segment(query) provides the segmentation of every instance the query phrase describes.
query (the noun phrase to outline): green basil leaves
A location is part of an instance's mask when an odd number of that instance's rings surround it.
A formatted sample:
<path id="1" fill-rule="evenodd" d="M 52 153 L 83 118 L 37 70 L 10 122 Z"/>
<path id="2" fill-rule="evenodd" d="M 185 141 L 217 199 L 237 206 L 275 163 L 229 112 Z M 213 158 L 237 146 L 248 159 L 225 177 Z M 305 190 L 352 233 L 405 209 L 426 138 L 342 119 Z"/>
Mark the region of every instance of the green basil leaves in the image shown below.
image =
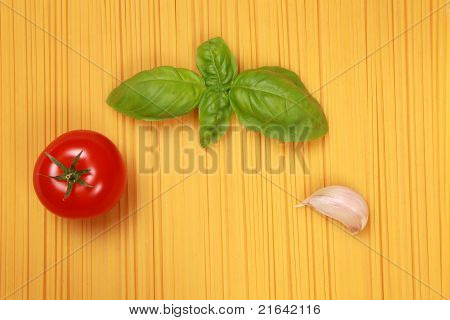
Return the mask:
<path id="1" fill-rule="evenodd" d="M 199 106 L 200 143 L 203 147 L 207 147 L 209 145 L 218 141 L 222 135 L 224 135 L 229 128 L 232 112 L 229 101 L 228 92 L 219 92 L 209 89 L 204 94 Z"/>
<path id="2" fill-rule="evenodd" d="M 124 82 L 112 91 L 107 100 L 108 104 L 118 111 L 138 119 L 159 120 L 176 117 L 187 113 L 199 106 L 200 143 L 204 148 L 216 142 L 224 135 L 229 128 L 232 112 L 236 113 L 239 120 L 248 129 L 257 131 L 269 137 L 285 141 L 308 141 L 325 135 L 328 130 L 327 120 L 318 102 L 310 95 L 298 76 L 292 71 L 279 67 L 266 67 L 245 71 L 238 75 L 237 63 L 226 43 L 220 38 L 213 38 L 198 46 L 196 62 L 202 77 L 189 70 L 167 66 L 141 72 Z"/>
<path id="3" fill-rule="evenodd" d="M 249 129 L 258 131 L 269 137 L 288 142 L 293 141 L 305 141 L 314 139 L 324 135 L 328 130 L 327 122 L 324 114 L 318 103 L 306 90 L 296 75 L 287 70 L 279 68 L 261 68 L 242 72 L 234 81 L 230 91 L 230 98 L 231 106 L 242 124 Z"/>
<path id="4" fill-rule="evenodd" d="M 205 82 L 208 87 L 217 87 L 220 89 L 224 88 L 231 83 L 238 73 L 236 60 L 228 47 L 222 38 L 215 38 L 208 40 L 202 44 L 197 49 L 197 55 L 196 59 L 197 67 L 204 78 Z"/>
<path id="5" fill-rule="evenodd" d="M 118 111 L 135 118 L 149 120 L 159 120 L 176 117 L 188 113 L 197 106 L 205 89 L 204 82 L 202 78 L 190 70 L 167 66 L 163 66 L 147 71 L 142 71 L 124 82 L 112 91 L 107 99 L 108 104 Z"/>
<path id="6" fill-rule="evenodd" d="M 197 62 L 197 67 L 204 78 L 208 89 L 204 94 L 199 107 L 200 142 L 203 147 L 206 147 L 213 143 L 217 142 L 221 136 L 225 134 L 228 129 L 232 113 L 228 93 L 231 84 L 238 74 L 236 60 L 222 38 L 214 38 L 205 42 L 198 47 L 196 60 Z"/>

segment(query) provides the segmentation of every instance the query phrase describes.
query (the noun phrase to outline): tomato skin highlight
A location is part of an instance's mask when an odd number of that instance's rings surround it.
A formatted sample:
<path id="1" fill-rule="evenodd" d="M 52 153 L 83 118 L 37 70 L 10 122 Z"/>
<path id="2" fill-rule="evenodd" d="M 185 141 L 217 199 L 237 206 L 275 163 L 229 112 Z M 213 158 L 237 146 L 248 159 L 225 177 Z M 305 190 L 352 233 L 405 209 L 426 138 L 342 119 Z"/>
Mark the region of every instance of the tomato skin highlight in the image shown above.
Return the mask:
<path id="1" fill-rule="evenodd" d="M 125 189 L 126 183 L 126 172 L 124 162 L 118 149 L 108 138 L 96 132 L 87 130 L 74 130 L 66 133 L 58 137 L 44 149 L 48 153 L 68 167 L 79 152 L 83 152 L 76 166 L 77 170 L 92 169 L 89 173 L 82 176 L 83 180 L 94 187 L 91 188 L 75 183 L 69 197 L 64 199 L 68 183 L 64 181 L 59 181 L 50 177 L 60 175 L 64 172 L 42 152 L 36 162 L 33 175 L 33 183 L 36 194 L 43 205 L 50 211 L 60 216 L 68 218 L 87 218 L 99 215 L 112 209 L 119 201 Z"/>

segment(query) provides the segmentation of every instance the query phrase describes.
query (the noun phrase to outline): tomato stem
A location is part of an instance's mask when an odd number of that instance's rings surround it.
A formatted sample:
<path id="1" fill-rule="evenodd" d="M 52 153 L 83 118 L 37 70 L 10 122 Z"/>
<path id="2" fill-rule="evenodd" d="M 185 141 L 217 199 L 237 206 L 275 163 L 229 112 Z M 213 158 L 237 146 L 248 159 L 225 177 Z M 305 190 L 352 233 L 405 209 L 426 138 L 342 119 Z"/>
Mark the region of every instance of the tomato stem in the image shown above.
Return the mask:
<path id="1" fill-rule="evenodd" d="M 53 176 L 47 176 L 42 174 L 38 174 L 47 177 L 54 179 L 58 181 L 67 181 L 67 188 L 63 200 L 66 200 L 70 195 L 73 189 L 74 184 L 77 183 L 85 187 L 92 188 L 95 186 L 89 184 L 81 178 L 81 176 L 90 173 L 91 169 L 76 170 L 76 166 L 84 150 L 81 150 L 73 160 L 71 164 L 70 168 L 67 167 L 62 163 L 47 152 L 44 153 L 49 159 L 63 171 L 63 173 L 59 175 Z"/>

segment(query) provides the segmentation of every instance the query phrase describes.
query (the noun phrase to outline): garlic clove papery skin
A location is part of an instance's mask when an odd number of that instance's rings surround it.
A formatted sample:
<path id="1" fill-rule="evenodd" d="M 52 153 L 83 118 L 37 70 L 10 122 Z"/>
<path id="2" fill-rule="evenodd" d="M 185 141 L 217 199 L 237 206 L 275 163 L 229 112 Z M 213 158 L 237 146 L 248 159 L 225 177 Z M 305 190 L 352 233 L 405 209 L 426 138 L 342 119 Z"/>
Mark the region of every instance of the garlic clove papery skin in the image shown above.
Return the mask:
<path id="1" fill-rule="evenodd" d="M 352 234 L 356 234 L 363 230 L 366 225 L 368 220 L 369 210 L 367 204 L 361 195 L 355 191 L 347 187 L 341 186 L 329 186 L 316 191 L 309 197 L 295 207 L 309 206 L 321 213 L 344 224 L 349 229 Z"/>

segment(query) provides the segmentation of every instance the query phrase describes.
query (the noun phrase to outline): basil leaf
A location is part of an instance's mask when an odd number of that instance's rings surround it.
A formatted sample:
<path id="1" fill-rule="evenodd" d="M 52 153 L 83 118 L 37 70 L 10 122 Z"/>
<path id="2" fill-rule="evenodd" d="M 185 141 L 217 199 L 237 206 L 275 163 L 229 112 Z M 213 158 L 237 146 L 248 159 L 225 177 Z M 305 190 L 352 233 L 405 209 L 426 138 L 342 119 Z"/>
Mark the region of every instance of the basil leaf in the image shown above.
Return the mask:
<path id="1" fill-rule="evenodd" d="M 216 142 L 225 134 L 229 127 L 232 113 L 230 106 L 228 94 L 227 92 L 217 92 L 213 90 L 207 90 L 204 94 L 200 102 L 199 109 L 200 140 L 200 144 L 205 148 L 211 144 Z"/>
<path id="2" fill-rule="evenodd" d="M 124 82 L 112 91 L 107 99 L 107 103 L 112 107 L 118 111 L 138 119 L 153 120 L 159 120 L 176 117 L 185 114 L 189 112 L 197 106 L 205 89 L 204 83 L 201 77 L 195 73 L 189 70 L 167 66 L 162 66 L 146 71 L 140 72 Z"/>
<path id="3" fill-rule="evenodd" d="M 229 85 L 237 75 L 237 64 L 235 58 L 222 38 L 213 38 L 201 44 L 197 49 L 196 63 L 198 69 L 204 78 L 205 82 L 208 87 L 215 86 L 223 87 Z"/>
<path id="4" fill-rule="evenodd" d="M 301 86 L 296 83 L 291 76 L 284 72 L 276 72 L 262 68 L 243 72 L 234 80 L 229 94 L 231 106 L 242 124 L 251 130 L 258 131 L 271 138 L 275 138 L 284 141 L 308 141 L 322 136 L 328 132 L 327 120 L 318 102 Z"/>

